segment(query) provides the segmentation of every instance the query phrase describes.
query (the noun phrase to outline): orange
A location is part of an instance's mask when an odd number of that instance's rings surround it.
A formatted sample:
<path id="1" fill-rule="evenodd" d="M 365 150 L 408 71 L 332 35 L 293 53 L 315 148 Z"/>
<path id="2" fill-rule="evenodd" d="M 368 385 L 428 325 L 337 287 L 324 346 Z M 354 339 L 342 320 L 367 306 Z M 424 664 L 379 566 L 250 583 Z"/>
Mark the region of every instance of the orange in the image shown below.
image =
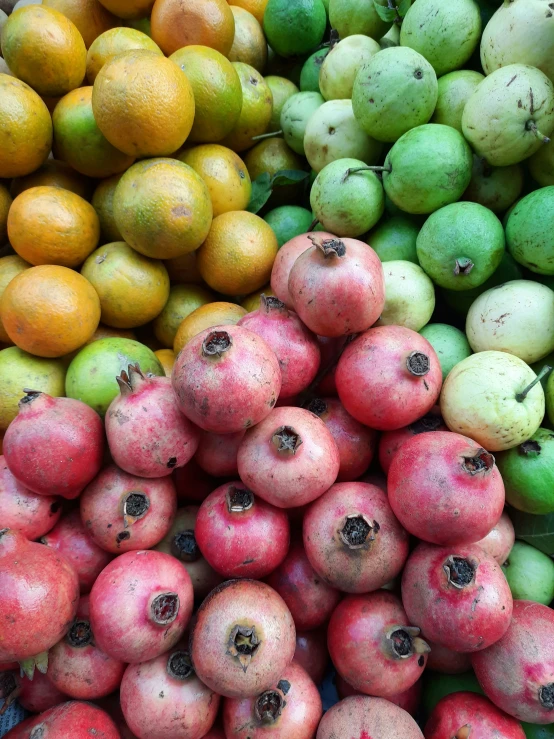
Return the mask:
<path id="1" fill-rule="evenodd" d="M 97 328 L 100 318 L 100 301 L 92 285 L 80 274 L 63 266 L 43 265 L 30 268 L 17 276 L 9 283 L 0 301 L 0 317 L 10 338 L 20 349 L 40 357 L 60 357 L 73 351 L 87 342 Z"/>
<path id="2" fill-rule="evenodd" d="M 231 5 L 240 7 L 251 13 L 256 19 L 260 25 L 262 24 L 265 10 L 268 0 L 232 0 Z"/>
<path id="3" fill-rule="evenodd" d="M 31 267 L 30 264 L 22 259 L 17 255 L 11 255 L 0 258 L 0 300 L 8 284 L 20 273 Z M 10 339 L 3 326 L 1 318 L 0 319 L 0 342 L 4 344 L 10 344 L 14 343 Z"/>
<path id="4" fill-rule="evenodd" d="M 305 168 L 305 164 L 301 158 L 289 148 L 284 139 L 272 137 L 259 142 L 245 155 L 244 160 L 249 172 L 252 181 L 258 178 L 262 173 L 267 172 L 272 176 L 281 170 L 301 170 Z M 284 203 L 294 202 L 301 197 L 303 184 L 280 185 L 275 187 L 268 203 L 268 207 L 275 207 Z"/>
<path id="5" fill-rule="evenodd" d="M 165 260 L 165 264 L 171 281 L 178 284 L 188 283 L 198 285 L 204 284 L 203 280 L 198 270 L 196 262 L 196 252 L 194 251 L 169 260 Z"/>
<path id="6" fill-rule="evenodd" d="M 261 25 L 252 14 L 240 7 L 235 6 L 231 6 L 231 10 L 233 14 L 235 22 L 235 34 L 232 48 L 229 54 L 229 59 L 234 62 L 243 62 L 249 64 L 260 72 L 263 72 L 267 62 L 267 43 Z"/>
<path id="7" fill-rule="evenodd" d="M 213 289 L 225 295 L 239 296 L 251 293 L 268 283 L 274 260 L 278 250 L 278 244 L 275 234 L 269 225 L 260 217 L 245 211 L 231 211 L 223 214 L 215 218 L 207 238 L 198 251 L 198 267 L 205 282 Z"/>
<path id="8" fill-rule="evenodd" d="M 7 188 L 0 183 L 0 247 L 3 245 L 7 238 L 7 223 L 8 213 L 12 202 L 12 198 Z"/>
<path id="9" fill-rule="evenodd" d="M 192 87 L 195 101 L 195 118 L 188 141 L 213 142 L 220 140 L 230 132 L 238 121 L 242 106 L 242 91 L 240 79 L 235 69 L 229 60 L 217 51 L 205 46 L 191 45 L 178 50 L 170 57 L 184 72 Z"/>
<path id="10" fill-rule="evenodd" d="M 128 51 L 140 49 L 150 51 L 163 55 L 156 43 L 144 33 L 133 28 L 117 27 L 104 32 L 93 41 L 87 53 L 86 70 L 88 83 L 93 84 L 99 72 L 105 64 L 116 55 Z"/>
<path id="11" fill-rule="evenodd" d="M 176 355 L 177 355 L 189 340 L 202 331 L 213 326 L 220 325 L 234 325 L 246 314 L 246 310 L 240 306 L 229 302 L 214 302 L 205 305 L 198 308 L 183 320 L 178 329 L 175 337 L 173 349 Z"/>
<path id="12" fill-rule="evenodd" d="M 231 132 L 220 143 L 238 152 L 246 150 L 255 144 L 253 137 L 264 133 L 267 129 L 272 113 L 272 93 L 261 74 L 250 65 L 240 62 L 234 62 L 233 65 L 237 71 L 241 82 L 243 103 L 239 120 Z"/>
<path id="13" fill-rule="evenodd" d="M 28 5 L 17 10 L 11 14 L 2 31 L 2 51 L 4 58 L 10 69 L 18 78 L 27 83 L 40 95 L 52 97 L 64 95 L 81 84 L 86 70 L 86 48 L 83 38 L 75 25 L 64 15 L 56 10 L 40 5 Z"/>
<path id="14" fill-rule="evenodd" d="M 14 199 L 8 217 L 8 233 L 10 242 L 15 251 L 24 259 L 34 265 L 54 264 L 69 267 L 78 267 L 97 246 L 100 231 L 99 220 L 91 204 L 72 192 L 60 188 L 44 186 L 28 189 Z"/>
<path id="15" fill-rule="evenodd" d="M 153 258 L 170 259 L 197 249 L 207 236 L 212 223 L 212 207 L 208 188 L 200 176 L 189 166 L 175 159 L 157 158 L 136 163 L 123 175 L 116 189 L 113 206 L 116 223 L 125 241 L 140 253 Z"/>
<path id="16" fill-rule="evenodd" d="M 105 178 L 124 171 L 134 162 L 134 158 L 118 150 L 107 140 L 98 127 L 92 111 L 92 86 L 75 89 L 63 97 L 55 107 L 52 117 L 54 132 L 54 151 L 59 158 L 72 166 L 75 170 L 84 175 L 96 178 Z"/>
<path id="17" fill-rule="evenodd" d="M 47 158 L 51 149 L 52 137 L 52 124 L 49 112 L 43 101 L 28 85 L 12 76 L 0 74 L 0 178 L 10 178 L 26 175 L 37 169 Z"/>
<path id="18" fill-rule="evenodd" d="M 49 186 L 56 187 L 68 190 L 88 200 L 92 189 L 90 180 L 72 169 L 67 163 L 52 159 L 48 159 L 41 167 L 32 173 L 26 176 L 13 179 L 11 186 L 11 196 L 15 197 L 24 191 L 32 187 L 45 186 Z"/>
<path id="19" fill-rule="evenodd" d="M 113 211 L 113 200 L 116 188 L 122 175 L 116 175 L 100 182 L 94 192 L 91 203 L 97 214 L 100 222 L 101 238 L 102 243 L 108 243 L 116 241 L 122 241 L 123 238 L 115 222 Z"/>
<path id="20" fill-rule="evenodd" d="M 93 113 L 98 126 L 109 142 L 121 151 L 134 157 L 163 156 L 171 154 L 182 146 L 190 132 L 194 118 L 195 105 L 191 86 L 183 72 L 171 61 L 152 51 L 133 50 L 114 57 L 104 65 L 94 81 L 92 100 Z"/>
<path id="21" fill-rule="evenodd" d="M 119 329 L 104 325 L 100 323 L 91 338 L 85 343 L 89 344 L 101 339 L 115 337 L 120 338 L 124 338 L 133 340 L 137 340 L 134 331 L 123 329 Z"/>
<path id="22" fill-rule="evenodd" d="M 197 285 L 189 284 L 178 284 L 171 287 L 168 299 L 163 309 L 154 321 L 153 326 L 155 335 L 162 345 L 168 347 L 173 347 L 175 337 L 178 327 L 187 316 L 199 307 L 215 300 L 215 295 L 208 289 Z"/>
<path id="23" fill-rule="evenodd" d="M 260 303 L 261 295 L 263 294 L 266 296 L 274 296 L 275 294 L 271 289 L 270 285 L 267 285 L 262 288 L 254 292 L 249 295 L 241 302 L 241 306 L 248 312 L 252 312 L 258 310 L 260 307 Z"/>
<path id="24" fill-rule="evenodd" d="M 172 369 L 176 359 L 175 352 L 171 349 L 160 349 L 154 352 L 154 353 L 161 364 L 167 377 L 170 377 L 172 373 Z"/>
<path id="25" fill-rule="evenodd" d="M 147 17 L 150 13 L 155 0 L 100 0 L 103 6 L 119 18 L 128 19 L 138 19 Z"/>
<path id="26" fill-rule="evenodd" d="M 101 320 L 104 324 L 117 328 L 134 328 L 145 324 L 158 316 L 168 300 L 170 288 L 167 270 L 161 261 L 150 259 L 136 252 L 124 242 L 120 241 L 105 245 L 96 250 L 90 255 L 81 268 L 81 273 L 92 285 L 99 295 L 101 307 Z"/>
<path id="27" fill-rule="evenodd" d="M 134 29 L 141 32 L 151 38 L 151 26 L 149 17 L 138 19 L 128 19 L 125 23 L 125 27 L 129 28 Z"/>
<path id="28" fill-rule="evenodd" d="M 152 37 L 167 56 L 183 47 L 190 45 L 201 45 L 210 47 L 227 56 L 233 44 L 235 29 L 233 15 L 226 0 L 156 0 L 152 11 L 151 20 Z"/>
<path id="29" fill-rule="evenodd" d="M 87 48 L 91 45 L 94 40 L 101 34 L 107 30 L 113 28 L 118 25 L 118 19 L 96 0 L 42 0 L 42 5 L 59 11 L 73 22 L 81 34 Z"/>
<path id="30" fill-rule="evenodd" d="M 208 188 L 212 204 L 214 217 L 228 211 L 246 209 L 251 195 L 251 181 L 245 164 L 235 152 L 217 144 L 206 144 L 187 149 L 177 157 L 190 166 L 202 177 Z"/>

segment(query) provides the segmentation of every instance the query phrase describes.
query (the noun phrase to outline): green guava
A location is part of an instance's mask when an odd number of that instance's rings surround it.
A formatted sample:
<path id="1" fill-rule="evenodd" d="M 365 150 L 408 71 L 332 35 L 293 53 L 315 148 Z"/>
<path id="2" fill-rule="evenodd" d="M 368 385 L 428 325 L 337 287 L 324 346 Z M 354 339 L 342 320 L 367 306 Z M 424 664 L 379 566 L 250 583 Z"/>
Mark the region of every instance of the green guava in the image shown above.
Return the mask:
<path id="1" fill-rule="evenodd" d="M 517 164 L 505 167 L 492 167 L 482 158 L 474 155 L 471 181 L 463 196 L 463 199 L 481 204 L 496 213 L 503 213 L 518 199 L 522 191 L 524 178 L 521 165 Z"/>
<path id="2" fill-rule="evenodd" d="M 463 691 L 467 691 L 480 694 L 484 694 L 473 671 L 469 671 L 465 673 L 452 675 L 438 673 L 426 670 L 423 677 L 422 707 L 428 716 L 442 698 L 453 693 Z"/>
<path id="3" fill-rule="evenodd" d="M 279 248 L 285 243 L 296 236 L 308 232 L 311 224 L 314 218 L 311 212 L 305 208 L 293 205 L 285 205 L 276 208 L 270 211 L 264 216 L 264 220 L 271 226 L 277 238 Z"/>
<path id="4" fill-rule="evenodd" d="M 410 218 L 401 214 L 383 220 L 369 232 L 365 240 L 375 251 L 382 263 L 394 260 L 408 261 L 418 264 L 416 248 L 416 241 L 419 230 L 419 226 Z"/>
<path id="5" fill-rule="evenodd" d="M 321 68 L 326 57 L 329 53 L 329 49 L 326 47 L 316 51 L 304 62 L 300 76 L 300 90 L 304 92 L 321 92 L 319 85 L 319 79 Z"/>
<path id="6" fill-rule="evenodd" d="M 321 93 L 326 100 L 351 98 L 355 78 L 360 68 L 381 50 L 379 43 L 372 38 L 359 34 L 348 37 L 337 43 L 324 59 L 319 76 L 319 84 Z"/>
<path id="7" fill-rule="evenodd" d="M 280 117 L 282 109 L 286 101 L 293 95 L 299 92 L 298 87 L 288 79 L 280 76 L 271 75 L 264 78 L 271 91 L 273 99 L 272 115 L 268 124 L 267 132 L 275 132 L 280 130 Z"/>
<path id="8" fill-rule="evenodd" d="M 431 122 L 452 126 L 462 133 L 462 116 L 465 105 L 479 84 L 485 79 L 484 75 L 472 70 L 457 70 L 438 78 L 438 98 Z"/>
<path id="9" fill-rule="evenodd" d="M 502 566 L 503 571 L 509 585 L 514 599 L 532 601 L 548 606 L 554 598 L 554 563 L 549 556 L 527 543 L 516 541 L 510 553 L 508 558 Z"/>
<path id="10" fill-rule="evenodd" d="M 360 160 L 367 164 L 376 164 L 381 154 L 383 144 L 370 137 L 361 129 L 353 113 L 351 100 L 332 100 L 325 103 L 313 113 L 307 124 L 304 139 L 304 145 L 305 155 L 314 171 L 319 172 L 329 163 L 338 159 L 351 158 Z"/>
<path id="11" fill-rule="evenodd" d="M 284 104 L 281 112 L 280 121 L 280 125 L 285 141 L 292 150 L 298 154 L 304 155 L 304 137 L 307 123 L 314 112 L 325 102 L 320 93 L 314 92 L 299 92 L 289 98 Z"/>
<path id="12" fill-rule="evenodd" d="M 392 22 L 383 21 L 375 9 L 375 3 L 387 8 L 387 0 L 329 0 L 329 20 L 331 25 L 338 33 L 341 39 L 357 34 L 369 36 L 375 39 L 379 39 L 390 29 Z"/>
<path id="13" fill-rule="evenodd" d="M 520 722 L 525 733 L 526 739 L 554 739 L 554 724 L 544 725 L 536 725 Z"/>
<path id="14" fill-rule="evenodd" d="M 438 91 L 437 77 L 432 67 L 421 55 L 412 49 L 400 47 L 392 47 L 381 51 L 373 56 L 359 71 L 354 82 L 352 94 L 352 101 L 354 113 L 364 131 L 372 137 L 385 142 L 395 142 L 407 131 L 425 123 L 431 118 L 437 101 Z"/>
<path id="15" fill-rule="evenodd" d="M 394 22 L 392 26 L 389 30 L 379 41 L 380 47 L 382 49 L 400 46 L 400 30 L 399 26 Z"/>
<path id="16" fill-rule="evenodd" d="M 507 248 L 516 261 L 534 272 L 546 275 L 554 275 L 554 186 L 549 186 L 534 191 L 522 198 L 513 209 L 506 223 L 506 238 Z"/>
<path id="17" fill-rule="evenodd" d="M 383 265 L 385 284 L 385 304 L 380 317 L 375 325 L 394 325 L 403 326 L 417 332 L 430 321 L 435 307 L 435 290 L 432 282 L 419 265 L 410 261 L 398 260 L 392 260 Z"/>
<path id="18" fill-rule="evenodd" d="M 533 179 L 542 187 L 554 185 L 554 143 L 551 142 L 539 148 L 537 152 L 530 157 L 528 161 L 528 165 L 529 171 Z"/>
<path id="19" fill-rule="evenodd" d="M 426 338 L 433 347 L 438 356 L 442 371 L 443 381 L 454 366 L 467 357 L 471 355 L 471 348 L 464 333 L 452 325 L 440 323 L 429 323 L 421 329 L 419 333 Z"/>
<path id="20" fill-rule="evenodd" d="M 518 163 L 530 156 L 543 145 L 554 129 L 554 85 L 539 69 L 521 64 L 512 64 L 494 71 L 481 82 L 467 102 L 462 117 L 463 134 L 476 153 L 493 166 L 507 166 Z"/>
<path id="21" fill-rule="evenodd" d="M 277 54 L 283 57 L 293 57 L 308 53 L 322 42 L 327 23 L 327 14 L 322 0 L 276 0 L 269 0 L 265 9 L 263 21 L 263 29 L 268 43 Z"/>

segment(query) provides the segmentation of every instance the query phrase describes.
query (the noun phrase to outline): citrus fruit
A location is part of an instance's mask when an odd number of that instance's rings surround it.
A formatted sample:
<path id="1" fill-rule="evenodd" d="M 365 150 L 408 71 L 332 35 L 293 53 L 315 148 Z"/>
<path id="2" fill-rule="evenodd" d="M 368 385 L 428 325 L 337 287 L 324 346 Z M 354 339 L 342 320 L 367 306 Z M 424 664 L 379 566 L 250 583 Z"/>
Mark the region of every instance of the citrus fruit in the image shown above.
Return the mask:
<path id="1" fill-rule="evenodd" d="M 100 0 L 101 4 L 112 13 L 119 18 L 128 19 L 140 19 L 148 16 L 151 11 L 155 0 Z"/>
<path id="2" fill-rule="evenodd" d="M 89 177 L 104 178 L 124 171 L 133 163 L 134 157 L 119 151 L 107 140 L 98 127 L 92 111 L 92 86 L 75 89 L 62 98 L 55 108 L 52 116 L 54 132 L 54 149 L 58 157 L 69 164 L 77 171 Z"/>
<path id="3" fill-rule="evenodd" d="M 159 158 L 136 163 L 123 175 L 116 189 L 113 206 L 116 223 L 125 241 L 145 256 L 162 259 L 170 259 L 197 249 L 207 236 L 212 220 L 212 208 L 209 191 L 204 181 L 191 167 L 177 160 Z"/>
<path id="4" fill-rule="evenodd" d="M 4 257 L 0 258 L 0 299 L 8 284 L 19 274 L 32 266 L 17 255 L 9 255 Z M 0 316 L 0 342 L 6 344 L 13 344 L 3 326 L 2 321 Z"/>
<path id="5" fill-rule="evenodd" d="M 130 330 L 110 327 L 100 323 L 92 336 L 86 343 L 86 345 L 104 338 L 116 337 L 137 340 L 134 332 Z"/>
<path id="6" fill-rule="evenodd" d="M 243 62 L 252 66 L 260 72 L 263 72 L 267 62 L 267 43 L 261 26 L 254 16 L 245 9 L 231 5 L 231 10 L 233 14 L 235 23 L 235 33 L 232 47 L 229 53 L 229 59 L 233 62 Z"/>
<path id="7" fill-rule="evenodd" d="M 91 181 L 87 178 L 74 170 L 70 165 L 65 162 L 53 159 L 48 159 L 42 166 L 30 174 L 22 177 L 13 178 L 10 191 L 13 198 L 30 188 L 42 186 L 50 186 L 68 190 L 88 200 L 92 190 Z"/>
<path id="8" fill-rule="evenodd" d="M 65 384 L 67 397 L 78 399 L 87 404 L 103 416 L 111 402 L 118 394 L 119 390 L 116 378 L 123 370 L 127 371 L 130 364 L 138 364 L 142 372 L 160 376 L 164 375 L 163 367 L 150 349 L 137 341 L 123 338 L 109 337 L 93 342 L 82 348 L 74 358 L 68 367 Z"/>
<path id="9" fill-rule="evenodd" d="M 31 86 L 39 95 L 52 97 L 64 95 L 81 84 L 86 71 L 86 48 L 83 39 L 76 26 L 64 15 L 56 10 L 39 5 L 29 5 L 13 12 L 3 29 L 1 44 L 3 56 L 10 69 L 18 78 Z"/>
<path id="10" fill-rule="evenodd" d="M 259 177 L 262 173 L 267 172 L 272 176 L 283 170 L 303 170 L 303 162 L 297 154 L 293 152 L 282 138 L 269 138 L 258 143 L 245 155 L 244 160 L 252 181 Z M 267 206 L 272 207 L 293 201 L 301 196 L 302 188 L 301 184 L 275 185 Z"/>
<path id="11" fill-rule="evenodd" d="M 252 293 L 248 296 L 242 301 L 241 306 L 248 312 L 252 312 L 260 308 L 260 301 L 262 294 L 267 297 L 271 296 L 275 296 L 274 292 L 271 290 L 271 286 L 268 284 L 262 288 Z"/>
<path id="12" fill-rule="evenodd" d="M 264 216 L 264 220 L 270 225 L 276 236 L 279 248 L 285 243 L 296 236 L 308 232 L 314 218 L 311 212 L 303 207 L 292 205 L 285 205 L 276 208 L 270 211 Z"/>
<path id="13" fill-rule="evenodd" d="M 245 210 L 249 202 L 251 193 L 251 179 L 245 164 L 239 156 L 230 149 L 217 144 L 205 144 L 185 150 L 179 155 L 179 159 L 194 169 L 207 185 L 211 199 L 214 217 L 231 210 Z"/>
<path id="14" fill-rule="evenodd" d="M 263 27 L 269 44 L 276 53 L 283 57 L 298 56 L 310 52 L 322 42 L 327 23 L 327 15 L 322 0 L 296 0 L 292 2 L 288 0 L 269 0 L 264 13 Z"/>
<path id="15" fill-rule="evenodd" d="M 150 38 L 152 37 L 151 32 L 151 25 L 149 17 L 138 19 L 127 19 L 124 27 L 131 28 L 140 32 L 146 35 Z"/>
<path id="16" fill-rule="evenodd" d="M 215 300 L 215 295 L 205 287 L 191 284 L 180 284 L 172 286 L 169 292 L 169 297 L 163 309 L 154 321 L 153 325 L 155 336 L 163 346 L 172 348 L 177 330 L 184 319 L 199 307 Z"/>
<path id="17" fill-rule="evenodd" d="M 197 253 L 194 251 L 172 259 L 166 260 L 164 262 L 168 272 L 171 282 L 180 284 L 187 283 L 198 285 L 204 284 L 197 266 Z"/>
<path id="18" fill-rule="evenodd" d="M 225 295 L 246 295 L 267 284 L 278 248 L 277 239 L 271 227 L 257 215 L 244 211 L 233 211 L 222 214 L 214 219 L 208 236 L 198 251 L 198 266 L 201 274 L 207 284 L 215 290 Z"/>
<path id="19" fill-rule="evenodd" d="M 18 404 L 24 395 L 23 388 L 28 388 L 46 393 L 55 397 L 61 397 L 65 395 L 65 366 L 63 360 L 57 359 L 50 359 L 34 356 L 14 346 L 0 351 L 0 431 L 3 432 L 18 414 Z"/>
<path id="20" fill-rule="evenodd" d="M 258 23 L 262 24 L 265 10 L 268 0 L 231 0 L 230 5 L 239 7 L 245 9 L 255 17 Z"/>
<path id="21" fill-rule="evenodd" d="M 48 109 L 39 96 L 25 83 L 9 75 L 0 74 L 0 178 L 10 178 L 29 174 L 38 168 L 48 158 L 52 141 L 52 122 Z"/>
<path id="22" fill-rule="evenodd" d="M 253 137 L 264 133 L 267 129 L 272 113 L 272 96 L 271 91 L 261 74 L 250 65 L 240 62 L 234 62 L 233 64 L 239 76 L 242 89 L 242 107 L 239 119 L 231 131 L 220 143 L 238 152 L 243 151 L 254 145 Z"/>
<path id="23" fill-rule="evenodd" d="M 161 156 L 173 153 L 184 143 L 191 129 L 194 117 L 194 99 L 192 89 L 186 77 L 174 63 L 152 51 L 133 50 L 114 57 L 103 66 L 95 79 L 92 96 L 92 104 L 94 116 L 101 131 L 115 147 L 131 156 Z"/>
<path id="24" fill-rule="evenodd" d="M 233 15 L 226 0 L 157 0 L 153 9 L 151 17 L 152 37 L 167 56 L 187 45 L 202 45 L 210 47 L 227 56 L 233 44 L 235 29 Z"/>
<path id="25" fill-rule="evenodd" d="M 81 273 L 92 285 L 99 295 L 101 308 L 101 320 L 104 324 L 117 328 L 133 328 L 144 324 L 154 319 L 162 310 L 169 296 L 169 279 L 166 268 L 161 261 L 151 259 L 140 254 L 122 241 L 104 245 L 90 255 L 81 268 Z"/>
<path id="26" fill-rule="evenodd" d="M 175 336 L 173 348 L 176 356 L 189 340 L 202 331 L 213 326 L 236 324 L 248 312 L 242 307 L 233 303 L 223 302 L 213 302 L 200 307 L 187 316 L 180 325 Z"/>
<path id="27" fill-rule="evenodd" d="M 92 336 L 100 321 L 100 301 L 92 285 L 81 275 L 66 267 L 54 265 L 41 265 L 26 270 L 14 278 L 7 286 L 0 301 L 0 318 L 9 337 L 21 349 L 41 357 L 60 357 L 80 347 Z"/>
<path id="28" fill-rule="evenodd" d="M 43 186 L 26 190 L 14 199 L 8 218 L 8 233 L 11 245 L 22 258 L 34 265 L 43 265 L 47 264 L 74 267 L 79 266 L 96 247 L 99 239 L 100 230 L 99 221 L 92 205 L 76 194 L 61 188 Z"/>
<path id="29" fill-rule="evenodd" d="M 4 243 L 7 237 L 7 223 L 8 213 L 12 202 L 12 198 L 7 188 L 0 183 L 0 246 Z"/>
<path id="30" fill-rule="evenodd" d="M 88 48 L 98 36 L 109 29 L 113 28 L 118 25 L 118 19 L 111 13 L 97 0 L 42 0 L 42 5 L 59 11 L 73 22 L 82 36 L 86 47 Z"/>
<path id="31" fill-rule="evenodd" d="M 97 37 L 90 46 L 87 53 L 86 66 L 87 81 L 92 85 L 103 66 L 116 55 L 130 50 L 147 50 L 162 55 L 162 52 L 157 45 L 148 35 L 132 28 L 118 27 L 106 31 Z"/>
<path id="32" fill-rule="evenodd" d="M 91 203 L 97 214 L 99 219 L 102 243 L 108 243 L 116 241 L 122 241 L 123 239 L 115 221 L 113 210 L 113 200 L 116 188 L 122 175 L 115 175 L 100 182 L 97 186 L 92 197 Z"/>
<path id="33" fill-rule="evenodd" d="M 195 103 L 195 112 L 193 125 L 189 137 L 189 141 L 202 142 L 215 142 L 221 140 L 231 131 L 238 121 L 242 106 L 242 87 L 237 71 L 229 60 L 219 52 L 206 46 L 192 45 L 178 50 L 170 57 L 184 72 L 192 87 Z"/>
<path id="34" fill-rule="evenodd" d="M 265 81 L 271 91 L 273 103 L 272 110 L 272 114 L 267 128 L 269 132 L 277 132 L 280 128 L 280 116 L 282 108 L 285 103 L 291 96 L 299 91 L 298 87 L 291 81 L 283 77 L 272 75 L 265 77 Z"/>
<path id="35" fill-rule="evenodd" d="M 172 349 L 161 349 L 154 352 L 156 357 L 162 366 L 167 377 L 171 377 L 172 369 L 176 358 L 175 354 Z"/>

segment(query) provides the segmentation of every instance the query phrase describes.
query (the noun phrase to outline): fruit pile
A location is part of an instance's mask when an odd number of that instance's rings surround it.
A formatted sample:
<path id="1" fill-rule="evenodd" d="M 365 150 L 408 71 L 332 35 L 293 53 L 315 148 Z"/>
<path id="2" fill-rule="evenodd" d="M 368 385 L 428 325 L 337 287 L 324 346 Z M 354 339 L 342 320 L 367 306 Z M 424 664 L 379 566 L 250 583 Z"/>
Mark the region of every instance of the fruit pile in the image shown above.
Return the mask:
<path id="1" fill-rule="evenodd" d="M 554 2 L 536 0 L 0 0 L 0 734 L 9 739 L 533 739 L 554 739 L 554 220 Z"/>

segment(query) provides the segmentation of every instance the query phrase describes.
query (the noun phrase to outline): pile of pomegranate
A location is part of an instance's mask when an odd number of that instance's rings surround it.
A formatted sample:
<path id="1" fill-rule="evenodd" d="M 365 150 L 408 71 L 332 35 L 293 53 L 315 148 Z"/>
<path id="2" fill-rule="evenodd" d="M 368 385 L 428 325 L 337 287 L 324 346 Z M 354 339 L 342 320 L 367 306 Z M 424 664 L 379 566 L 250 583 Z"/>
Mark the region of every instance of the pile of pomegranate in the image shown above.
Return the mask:
<path id="1" fill-rule="evenodd" d="M 426 339 L 404 326 L 376 325 L 385 301 L 383 269 L 373 250 L 359 241 L 305 235 L 281 248 L 271 284 L 278 297 L 262 297 L 260 308 L 233 325 L 216 326 L 197 335 L 180 352 L 171 378 L 148 376 L 132 365 L 117 378 L 120 388 L 104 419 L 81 401 L 25 390 L 18 416 L 6 431 L 0 467 L 0 692 L 5 708 L 15 699 L 33 715 L 9 731 L 6 738 L 137 739 L 418 739 L 525 739 L 520 722 L 554 723 L 554 612 L 544 605 L 514 600 L 501 568 L 515 537 L 504 511 L 504 485 L 492 454 L 472 439 L 446 428 L 437 406 L 443 380 L 437 355 Z M 461 691 L 439 701 L 421 730 L 417 722 L 422 673 L 427 667 L 446 674 L 460 673 L 472 665 L 486 696 Z M 331 659 L 341 700 L 324 713 L 318 689 Z M 375 457 L 386 476 L 370 466 Z"/>

